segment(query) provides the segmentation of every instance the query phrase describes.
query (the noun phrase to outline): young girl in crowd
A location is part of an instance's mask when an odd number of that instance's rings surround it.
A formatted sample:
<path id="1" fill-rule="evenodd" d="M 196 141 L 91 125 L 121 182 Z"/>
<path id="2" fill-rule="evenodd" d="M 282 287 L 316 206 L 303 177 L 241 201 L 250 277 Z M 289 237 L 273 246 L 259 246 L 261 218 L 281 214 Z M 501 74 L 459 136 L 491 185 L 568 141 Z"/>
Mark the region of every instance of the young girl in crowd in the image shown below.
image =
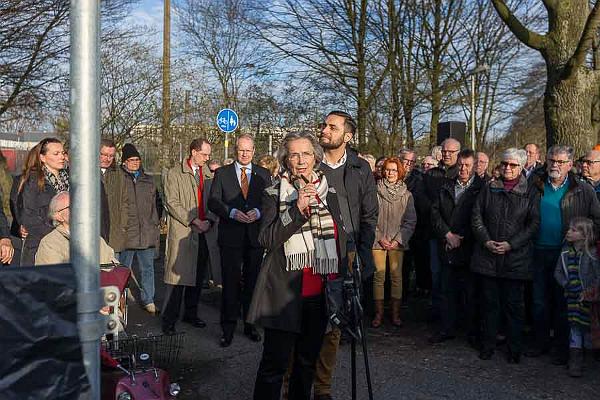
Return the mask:
<path id="1" fill-rule="evenodd" d="M 572 220 L 566 234 L 564 246 L 555 271 L 555 277 L 558 283 L 563 287 L 567 305 L 567 312 L 570 329 L 570 344 L 568 372 L 571 377 L 582 377 L 583 361 L 583 348 L 592 349 L 592 327 L 596 328 L 598 321 L 592 317 L 597 308 L 600 299 L 598 294 L 600 282 L 600 262 L 596 253 L 593 222 L 589 218 L 577 217 Z"/>

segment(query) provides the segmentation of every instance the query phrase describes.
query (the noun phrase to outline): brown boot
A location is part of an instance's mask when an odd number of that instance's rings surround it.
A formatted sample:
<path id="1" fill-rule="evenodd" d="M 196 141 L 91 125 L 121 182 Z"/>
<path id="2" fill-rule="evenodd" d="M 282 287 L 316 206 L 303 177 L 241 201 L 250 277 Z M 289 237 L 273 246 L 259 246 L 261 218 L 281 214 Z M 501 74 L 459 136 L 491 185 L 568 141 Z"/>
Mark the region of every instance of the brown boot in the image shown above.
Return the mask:
<path id="1" fill-rule="evenodd" d="M 382 324 L 383 320 L 384 308 L 384 301 L 382 300 L 376 300 L 374 301 L 375 311 L 375 315 L 373 319 L 371 324 L 373 328 L 379 328 Z"/>
<path id="2" fill-rule="evenodd" d="M 400 317 L 401 304 L 401 300 L 397 299 L 391 299 L 391 318 L 392 324 L 396 327 L 400 327 L 404 324 L 403 323 Z"/>

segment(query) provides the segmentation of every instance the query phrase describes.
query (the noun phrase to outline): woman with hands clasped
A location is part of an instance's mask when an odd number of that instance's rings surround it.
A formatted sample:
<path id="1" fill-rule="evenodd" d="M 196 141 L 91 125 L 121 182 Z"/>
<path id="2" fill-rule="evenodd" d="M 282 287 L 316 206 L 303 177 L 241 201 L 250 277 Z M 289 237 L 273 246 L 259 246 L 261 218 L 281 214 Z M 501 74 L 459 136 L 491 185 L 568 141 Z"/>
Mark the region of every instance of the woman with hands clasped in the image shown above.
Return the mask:
<path id="1" fill-rule="evenodd" d="M 324 154 L 315 136 L 307 132 L 289 133 L 283 140 L 278 155 L 280 163 L 284 168 L 280 181 L 265 190 L 262 202 L 263 206 L 259 242 L 266 250 L 247 319 L 249 323 L 256 323 L 265 329 L 262 358 L 258 369 L 254 391 L 254 400 L 279 399 L 284 375 L 292 359 L 289 383 L 289 400 L 310 400 L 316 361 L 320 351 L 328 320 L 325 297 L 325 287 L 340 274 L 345 274 L 347 266 L 346 247 L 346 237 L 341 226 L 341 215 L 335 191 L 328 186 L 326 178 L 318 168 Z"/>
<path id="2" fill-rule="evenodd" d="M 508 350 L 507 359 L 509 363 L 519 363 L 522 347 L 522 332 L 524 316 L 524 293 L 525 283 L 529 276 L 529 265 L 531 261 L 532 239 L 539 225 L 538 201 L 529 195 L 527 178 L 521 172 L 527 159 L 526 150 L 511 148 L 504 151 L 501 166 L 501 179 L 492 181 L 481 190 L 473 209 L 472 226 L 476 244 L 471 263 L 471 270 L 480 275 L 483 303 L 481 308 L 483 316 L 483 336 L 482 347 L 479 357 L 487 361 L 492 357 L 496 344 L 496 338 L 501 310 L 506 319 L 508 339 Z"/>
<path id="3" fill-rule="evenodd" d="M 394 326 L 400 327 L 402 323 L 400 316 L 402 293 L 402 276 L 403 254 L 408 248 L 408 243 L 415 229 L 417 218 L 412 195 L 408 190 L 404 182 L 405 172 L 401 161 L 397 158 L 389 158 L 384 161 L 382 169 L 383 179 L 379 180 L 377 187 L 378 195 L 379 213 L 375 239 L 372 252 L 376 268 L 373 281 L 375 309 L 375 316 L 371 323 L 374 328 L 380 327 L 383 321 L 384 303 L 384 291 L 386 268 L 386 261 L 389 261 L 391 284 L 391 321 Z"/>

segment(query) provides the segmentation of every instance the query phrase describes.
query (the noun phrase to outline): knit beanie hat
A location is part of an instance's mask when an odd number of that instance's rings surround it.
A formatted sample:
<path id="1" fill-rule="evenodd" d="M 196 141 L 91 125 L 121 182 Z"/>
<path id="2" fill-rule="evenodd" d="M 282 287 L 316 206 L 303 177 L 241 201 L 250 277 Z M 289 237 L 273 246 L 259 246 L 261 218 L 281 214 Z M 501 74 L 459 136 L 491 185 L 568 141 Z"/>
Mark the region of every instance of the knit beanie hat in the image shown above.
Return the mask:
<path id="1" fill-rule="evenodd" d="M 140 154 L 137 150 L 134 145 L 130 143 L 127 143 L 123 146 L 122 151 L 122 161 L 124 161 L 130 158 L 135 157 L 141 158 Z"/>

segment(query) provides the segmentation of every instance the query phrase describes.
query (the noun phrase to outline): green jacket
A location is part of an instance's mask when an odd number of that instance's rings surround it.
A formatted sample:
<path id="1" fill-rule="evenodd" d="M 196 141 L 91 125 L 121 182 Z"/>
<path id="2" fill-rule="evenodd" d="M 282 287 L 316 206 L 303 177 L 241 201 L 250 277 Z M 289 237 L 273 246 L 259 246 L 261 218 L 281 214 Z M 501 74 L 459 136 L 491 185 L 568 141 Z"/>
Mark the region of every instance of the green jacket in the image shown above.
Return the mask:
<path id="1" fill-rule="evenodd" d="M 102 177 L 108 201 L 108 211 L 110 226 L 108 244 L 113 248 L 115 252 L 120 252 L 124 250 L 126 238 L 125 234 L 128 215 L 128 202 L 127 191 L 125 183 L 125 176 L 123 170 L 113 165 L 106 170 Z"/>

